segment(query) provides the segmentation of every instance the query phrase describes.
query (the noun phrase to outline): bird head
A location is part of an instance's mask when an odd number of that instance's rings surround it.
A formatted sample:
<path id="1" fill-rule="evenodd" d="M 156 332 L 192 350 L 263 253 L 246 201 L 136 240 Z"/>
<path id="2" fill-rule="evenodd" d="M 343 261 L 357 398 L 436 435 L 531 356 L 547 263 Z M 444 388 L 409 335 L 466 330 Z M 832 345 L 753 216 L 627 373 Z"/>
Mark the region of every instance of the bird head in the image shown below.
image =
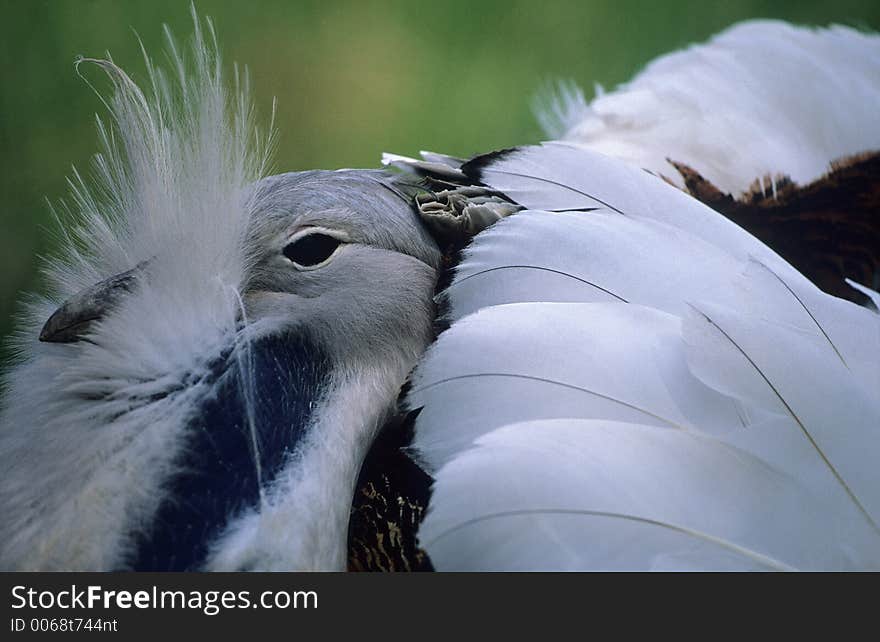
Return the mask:
<path id="1" fill-rule="evenodd" d="M 237 256 L 227 262 L 245 266 L 234 287 L 240 298 L 239 323 L 246 324 L 249 340 L 289 332 L 310 334 L 338 359 L 350 363 L 359 358 L 375 359 L 377 351 L 410 353 L 429 340 L 433 305 L 430 297 L 441 258 L 437 245 L 413 212 L 413 196 L 420 188 L 405 177 L 378 170 L 318 170 L 280 174 L 264 178 L 243 190 L 242 199 L 251 202 L 246 234 Z M 160 268 L 163 262 L 180 268 L 182 244 L 174 243 L 137 265 L 80 290 L 57 308 L 41 329 L 39 340 L 49 343 L 73 343 L 81 340 L 133 293 L 139 283 L 154 287 L 170 270 Z M 166 289 L 179 289 L 182 278 L 168 275 Z M 214 273 L 197 270 L 209 282 Z"/>
<path id="2" fill-rule="evenodd" d="M 433 298 L 440 253 L 412 207 L 413 186 L 405 178 L 377 170 L 309 171 L 261 178 L 266 146 L 257 140 L 247 100 L 227 93 L 210 41 L 196 28 L 191 75 L 180 75 L 175 86 L 150 65 L 152 90 L 144 92 L 113 63 L 99 61 L 115 85 L 113 135 L 101 128 L 105 151 L 96 164 L 98 189 L 74 180 L 74 199 L 82 224 L 47 271 L 58 296 L 31 304 L 18 336 L 19 362 L 6 373 L 0 432 L 0 463 L 6 472 L 0 488 L 0 567 L 26 569 L 343 569 L 349 512 L 358 472 L 372 440 L 395 406 L 402 384 L 432 336 Z"/>
<path id="3" fill-rule="evenodd" d="M 33 363 L 50 361 L 59 374 L 44 392 L 58 395 L 49 405 L 50 425 L 93 435 L 116 456 L 133 446 L 118 439 L 120 430 L 132 433 L 158 432 L 140 454 L 131 451 L 123 458 L 156 462 L 160 471 L 109 478 L 99 494 L 135 495 L 120 503 L 128 515 L 115 514 L 115 542 L 98 566 L 162 569 L 213 568 L 333 568 L 343 565 L 348 512 L 358 470 L 376 433 L 395 406 L 400 387 L 433 336 L 433 293 L 441 254 L 414 212 L 410 182 L 381 170 L 342 170 L 289 173 L 265 178 L 241 189 L 238 197 L 248 215 L 238 252 L 206 270 L 181 256 L 190 244 L 172 238 L 135 266 L 80 290 L 57 308 L 40 331 L 41 346 Z M 70 457 L 52 448 L 34 448 L 31 442 L 24 457 L 32 473 L 35 462 L 48 468 L 51 458 L 64 470 Z M 86 567 L 95 567 L 95 556 L 79 549 L 39 563 L 70 565 L 71 556 Z M 43 492 L 82 502 L 73 485 Z M 94 538 L 92 532 L 60 535 L 67 547 L 80 548 L 68 537 Z M 160 501 L 138 501 L 144 486 L 154 488 Z M 11 402 L 7 417 L 28 413 Z M 237 278 L 230 278 L 229 265 L 241 266 Z M 107 462 L 91 461 L 90 466 L 101 470 Z"/>
<path id="4" fill-rule="evenodd" d="M 260 205 L 247 236 L 252 259 L 243 296 L 248 319 L 257 334 L 276 333 L 281 329 L 297 329 L 315 335 L 335 357 L 350 364 L 359 359 L 375 360 L 378 354 L 401 353 L 410 363 L 429 341 L 433 316 L 432 293 L 440 256 L 436 245 L 419 221 L 412 208 L 413 187 L 405 180 L 380 171 L 346 170 L 334 172 L 320 171 L 284 174 L 267 178 L 254 187 L 260 192 Z"/>

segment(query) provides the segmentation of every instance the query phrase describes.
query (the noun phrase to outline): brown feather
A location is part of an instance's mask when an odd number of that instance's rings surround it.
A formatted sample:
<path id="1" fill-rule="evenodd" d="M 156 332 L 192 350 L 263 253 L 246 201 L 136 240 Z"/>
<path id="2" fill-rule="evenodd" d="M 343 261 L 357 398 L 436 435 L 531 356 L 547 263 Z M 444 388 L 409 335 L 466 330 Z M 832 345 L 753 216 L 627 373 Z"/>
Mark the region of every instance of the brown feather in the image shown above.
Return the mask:
<path id="1" fill-rule="evenodd" d="M 707 205 L 720 212 L 768 245 L 827 293 L 859 303 L 865 303 L 867 298 L 846 284 L 845 277 L 877 290 L 880 277 L 880 152 L 871 152 L 833 162 L 828 174 L 805 186 L 799 186 L 785 177 L 775 177 L 775 195 L 769 177 L 755 182 L 752 190 L 739 199 L 723 193 L 693 169 L 682 163 L 671 161 L 681 175 L 689 192 Z"/>

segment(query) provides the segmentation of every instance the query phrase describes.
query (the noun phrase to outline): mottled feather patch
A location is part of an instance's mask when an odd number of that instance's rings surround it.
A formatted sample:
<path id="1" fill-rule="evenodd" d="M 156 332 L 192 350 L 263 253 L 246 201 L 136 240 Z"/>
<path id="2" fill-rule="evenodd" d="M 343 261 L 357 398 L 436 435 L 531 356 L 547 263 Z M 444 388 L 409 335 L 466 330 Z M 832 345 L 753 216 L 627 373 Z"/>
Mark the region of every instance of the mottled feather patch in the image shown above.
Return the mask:
<path id="1" fill-rule="evenodd" d="M 361 471 L 352 507 L 348 539 L 348 570 L 353 571 L 433 571 L 430 560 L 418 542 L 417 534 L 430 498 L 431 479 L 409 456 L 404 450 L 411 443 L 414 423 L 418 410 L 397 417 L 384 428 L 367 457 Z"/>

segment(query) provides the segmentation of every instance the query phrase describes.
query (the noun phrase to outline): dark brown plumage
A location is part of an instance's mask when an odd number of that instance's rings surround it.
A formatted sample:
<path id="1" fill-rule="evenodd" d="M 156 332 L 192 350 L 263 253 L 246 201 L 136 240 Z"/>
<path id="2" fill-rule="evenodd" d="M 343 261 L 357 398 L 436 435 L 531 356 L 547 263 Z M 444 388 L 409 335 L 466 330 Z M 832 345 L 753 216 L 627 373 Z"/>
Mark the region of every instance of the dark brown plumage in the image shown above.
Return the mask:
<path id="1" fill-rule="evenodd" d="M 830 173 L 802 187 L 785 178 L 776 178 L 776 193 L 762 191 L 757 180 L 752 191 L 739 200 L 721 192 L 696 171 L 684 164 L 671 161 L 684 179 L 689 192 L 707 205 L 720 212 L 768 245 L 827 293 L 862 304 L 866 302 L 866 297 L 846 284 L 844 279 L 848 278 L 874 289 L 878 288 L 880 276 L 880 152 L 859 155 L 833 163 Z"/>

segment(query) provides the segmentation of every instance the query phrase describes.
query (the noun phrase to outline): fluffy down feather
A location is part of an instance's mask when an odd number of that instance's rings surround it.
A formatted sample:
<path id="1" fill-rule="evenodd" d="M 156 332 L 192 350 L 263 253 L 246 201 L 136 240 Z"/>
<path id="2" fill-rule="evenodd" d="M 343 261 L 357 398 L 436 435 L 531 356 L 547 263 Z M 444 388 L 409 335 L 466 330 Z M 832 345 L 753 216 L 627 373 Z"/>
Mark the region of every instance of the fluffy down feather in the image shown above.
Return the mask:
<path id="1" fill-rule="evenodd" d="M 181 419 L 208 387 L 197 383 L 209 371 L 209 361 L 231 350 L 241 309 L 240 292 L 249 259 L 242 250 L 256 195 L 246 187 L 262 175 L 269 141 L 254 129 L 246 75 L 236 75 L 237 91 L 229 94 L 219 64 L 213 30 L 203 31 L 197 18 L 195 36 L 187 57 L 167 38 L 175 72 L 170 77 L 147 61 L 150 85 L 146 94 L 111 61 L 85 60 L 106 72 L 116 89 L 108 105 L 113 124 L 98 124 L 104 151 L 95 158 L 93 188 L 77 174 L 72 182 L 72 212 L 81 222 L 60 249 L 66 263 L 55 261 L 45 268 L 53 295 L 28 306 L 15 340 L 19 363 L 6 372 L 0 426 L 0 467 L 5 472 L 0 497 L 4 512 L 0 527 L 0 568 L 116 568 L 127 555 L 131 532 L 138 532 L 159 501 L 157 486 L 173 466 Z M 148 277 L 140 279 L 128 302 L 93 326 L 87 341 L 48 345 L 37 342 L 41 326 L 58 304 L 83 288 L 148 261 Z M 178 394 L 167 395 L 183 381 L 193 383 Z"/>
<path id="2" fill-rule="evenodd" d="M 737 196 L 750 189 L 756 178 L 768 177 L 762 188 L 771 191 L 774 179 L 782 174 L 803 185 L 827 173 L 831 161 L 862 152 L 880 149 L 880 83 L 880 36 L 841 26 L 818 29 L 797 27 L 776 21 L 752 21 L 735 25 L 704 43 L 656 59 L 631 81 L 606 94 L 601 92 L 588 104 L 580 91 L 569 85 L 563 86 L 549 107 L 539 113 L 548 135 L 607 154 L 662 175 L 683 187 L 682 179 L 666 159 L 687 163 L 723 192 Z"/>

